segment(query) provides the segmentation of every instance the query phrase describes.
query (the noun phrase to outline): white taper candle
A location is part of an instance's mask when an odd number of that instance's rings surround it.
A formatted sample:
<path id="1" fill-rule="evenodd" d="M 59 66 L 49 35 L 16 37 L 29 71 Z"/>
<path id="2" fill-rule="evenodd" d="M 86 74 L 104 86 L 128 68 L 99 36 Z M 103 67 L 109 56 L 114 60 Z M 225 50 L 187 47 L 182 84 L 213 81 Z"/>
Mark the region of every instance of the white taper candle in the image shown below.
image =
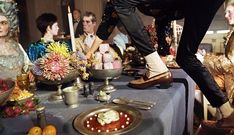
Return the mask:
<path id="1" fill-rule="evenodd" d="M 74 53 L 76 50 L 75 43 L 75 39 L 74 32 L 73 23 L 72 14 L 70 10 L 70 6 L 68 6 L 68 15 L 69 27 L 71 40 L 72 50 Z"/>

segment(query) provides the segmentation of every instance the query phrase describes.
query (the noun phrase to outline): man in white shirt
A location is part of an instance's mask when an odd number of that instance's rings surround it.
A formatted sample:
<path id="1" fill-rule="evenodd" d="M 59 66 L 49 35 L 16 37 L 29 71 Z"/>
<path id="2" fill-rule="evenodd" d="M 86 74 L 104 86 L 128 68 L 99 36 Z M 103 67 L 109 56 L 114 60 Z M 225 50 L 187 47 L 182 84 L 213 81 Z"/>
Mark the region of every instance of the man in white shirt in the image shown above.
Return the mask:
<path id="1" fill-rule="evenodd" d="M 82 36 L 81 34 L 79 38 L 76 38 L 76 48 L 80 51 L 84 52 L 85 53 L 90 49 L 94 41 L 96 36 L 95 35 L 96 20 L 96 15 L 94 13 L 90 12 L 85 12 L 84 16 L 83 17 L 83 29 L 84 33 Z"/>
<path id="2" fill-rule="evenodd" d="M 84 34 L 80 36 L 81 37 L 75 39 L 76 49 L 76 50 L 81 52 L 85 54 L 89 51 L 93 44 L 96 38 L 95 30 L 97 22 L 96 15 L 92 12 L 87 12 L 89 11 L 85 12 L 84 16 L 83 17 L 83 28 Z M 110 48 L 110 52 L 112 53 L 114 57 L 118 57 L 118 55 L 113 48 Z M 97 51 L 96 49 L 94 52 Z"/>

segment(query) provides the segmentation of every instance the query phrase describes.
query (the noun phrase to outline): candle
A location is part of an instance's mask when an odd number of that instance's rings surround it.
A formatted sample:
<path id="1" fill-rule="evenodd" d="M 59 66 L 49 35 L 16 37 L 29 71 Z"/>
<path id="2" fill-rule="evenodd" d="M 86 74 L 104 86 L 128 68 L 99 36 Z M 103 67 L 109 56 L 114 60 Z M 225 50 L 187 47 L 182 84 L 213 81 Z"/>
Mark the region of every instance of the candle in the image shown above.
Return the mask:
<path id="1" fill-rule="evenodd" d="M 113 67 L 114 69 L 118 69 L 121 68 L 122 64 L 121 60 L 117 60 L 119 59 L 113 61 Z"/>
<path id="2" fill-rule="evenodd" d="M 173 29 L 174 43 L 174 47 L 175 49 L 174 56 L 177 52 L 178 43 L 177 36 L 177 27 L 176 20 L 174 20 L 173 23 Z"/>
<path id="3" fill-rule="evenodd" d="M 98 63 L 102 63 L 102 54 L 100 52 L 96 52 L 94 58 Z"/>
<path id="4" fill-rule="evenodd" d="M 104 54 L 105 52 L 109 51 L 109 44 L 108 44 L 104 43 L 106 44 L 101 44 L 99 45 L 99 49 L 100 53 Z"/>
<path id="5" fill-rule="evenodd" d="M 175 46 L 177 46 L 177 29 L 176 24 L 177 26 L 176 21 L 177 20 L 173 21 L 173 34 L 174 38 Z"/>
<path id="6" fill-rule="evenodd" d="M 107 52 L 103 54 L 103 62 L 105 63 L 112 62 L 113 61 L 113 57 L 111 53 L 107 51 Z"/>
<path id="7" fill-rule="evenodd" d="M 70 10 L 70 6 L 68 6 L 68 15 L 69 27 L 71 40 L 72 50 L 74 53 L 76 51 L 75 42 L 74 30 L 73 26 L 73 22 L 72 15 Z"/>
<path id="8" fill-rule="evenodd" d="M 113 64 L 110 62 L 106 63 L 104 63 L 104 69 L 113 69 Z"/>

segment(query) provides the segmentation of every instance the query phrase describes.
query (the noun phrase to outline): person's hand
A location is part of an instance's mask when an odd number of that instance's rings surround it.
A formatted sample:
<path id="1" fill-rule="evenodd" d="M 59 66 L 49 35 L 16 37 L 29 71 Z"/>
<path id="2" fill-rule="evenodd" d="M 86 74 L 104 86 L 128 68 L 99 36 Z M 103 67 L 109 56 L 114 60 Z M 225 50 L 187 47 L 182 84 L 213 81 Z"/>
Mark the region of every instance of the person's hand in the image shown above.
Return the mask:
<path id="1" fill-rule="evenodd" d="M 163 56 L 161 56 L 162 61 L 165 63 L 167 62 L 167 57 Z"/>
<path id="2" fill-rule="evenodd" d="M 92 55 L 93 54 L 98 50 L 99 46 L 103 41 L 104 40 L 102 40 L 97 36 L 92 45 L 92 46 L 86 54 L 86 58 L 89 59 L 91 59 Z"/>
<path id="3" fill-rule="evenodd" d="M 30 82 L 34 82 L 35 80 L 35 78 L 32 72 L 30 71 L 28 71 L 29 80 Z"/>
<path id="4" fill-rule="evenodd" d="M 88 52 L 86 55 L 86 58 L 89 60 L 91 57 L 92 55 L 93 54 Z"/>

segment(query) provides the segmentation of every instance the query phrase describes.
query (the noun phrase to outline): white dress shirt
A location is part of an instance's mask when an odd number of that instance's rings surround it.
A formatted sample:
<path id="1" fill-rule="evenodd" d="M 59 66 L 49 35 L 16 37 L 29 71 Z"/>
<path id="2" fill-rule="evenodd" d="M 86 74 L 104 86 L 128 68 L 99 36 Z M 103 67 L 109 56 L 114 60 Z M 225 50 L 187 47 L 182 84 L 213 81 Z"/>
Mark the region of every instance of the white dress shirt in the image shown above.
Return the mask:
<path id="1" fill-rule="evenodd" d="M 96 36 L 93 34 L 89 34 L 85 35 L 86 37 L 84 41 L 84 43 L 88 48 L 89 50 L 91 48 Z"/>

